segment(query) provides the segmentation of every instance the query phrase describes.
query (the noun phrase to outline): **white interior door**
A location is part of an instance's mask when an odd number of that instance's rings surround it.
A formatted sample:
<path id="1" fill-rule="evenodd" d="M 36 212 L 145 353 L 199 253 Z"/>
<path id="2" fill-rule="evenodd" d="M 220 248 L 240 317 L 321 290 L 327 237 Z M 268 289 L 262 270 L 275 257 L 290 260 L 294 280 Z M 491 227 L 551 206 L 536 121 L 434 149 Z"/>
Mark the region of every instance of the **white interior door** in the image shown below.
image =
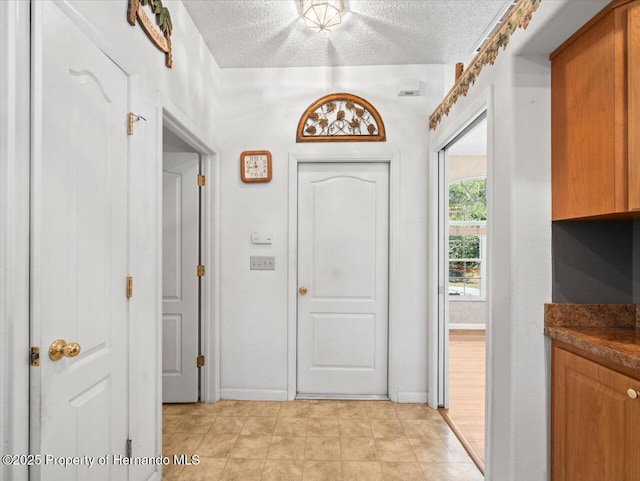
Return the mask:
<path id="1" fill-rule="evenodd" d="M 199 172 L 199 154 L 174 154 L 164 153 L 163 158 L 163 344 L 162 358 L 163 380 L 163 402 L 196 402 L 198 398 L 198 370 L 196 366 L 196 358 L 198 354 L 198 285 L 197 268 L 199 261 L 199 210 L 197 176 Z"/>
<path id="2" fill-rule="evenodd" d="M 299 394 L 336 395 L 387 395 L 388 313 L 389 189 L 389 165 L 385 163 L 300 163 L 298 175 L 298 285 L 298 331 L 297 389 Z"/>
<path id="3" fill-rule="evenodd" d="M 33 86 L 34 90 L 34 144 L 32 174 L 32 256 L 31 260 L 32 342 L 41 348 L 41 365 L 31 369 L 31 444 L 33 452 L 51 456 L 99 457 L 105 455 L 125 455 L 128 431 L 127 390 L 128 301 L 125 294 L 129 252 L 128 171 L 129 166 L 126 129 L 128 78 L 54 3 L 47 1 L 35 5 Z M 127 467 L 111 463 L 65 467 L 50 461 L 32 469 L 32 479 L 99 480 L 128 479 Z M 76 357 L 51 360 L 48 347 L 57 339 L 80 343 L 81 351 Z"/>

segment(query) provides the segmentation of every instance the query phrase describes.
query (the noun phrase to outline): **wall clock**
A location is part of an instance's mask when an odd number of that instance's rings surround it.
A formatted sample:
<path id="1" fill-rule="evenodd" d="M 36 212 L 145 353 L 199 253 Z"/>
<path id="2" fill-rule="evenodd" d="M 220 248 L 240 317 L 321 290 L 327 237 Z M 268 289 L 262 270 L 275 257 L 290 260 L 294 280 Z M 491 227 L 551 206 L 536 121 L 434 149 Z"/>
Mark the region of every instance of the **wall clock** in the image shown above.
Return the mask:
<path id="1" fill-rule="evenodd" d="M 266 150 L 260 151 L 245 151 L 240 154 L 241 174 L 242 181 L 247 183 L 256 182 L 269 182 L 272 177 L 272 157 L 270 152 Z"/>

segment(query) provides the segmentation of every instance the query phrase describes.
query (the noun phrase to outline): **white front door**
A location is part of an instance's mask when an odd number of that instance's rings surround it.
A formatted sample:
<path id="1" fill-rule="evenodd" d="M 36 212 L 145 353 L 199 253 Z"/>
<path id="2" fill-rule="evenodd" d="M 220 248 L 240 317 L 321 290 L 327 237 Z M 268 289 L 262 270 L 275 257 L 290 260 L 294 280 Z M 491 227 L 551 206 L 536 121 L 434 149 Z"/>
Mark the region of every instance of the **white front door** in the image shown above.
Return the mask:
<path id="1" fill-rule="evenodd" d="M 31 332 L 33 345 L 41 347 L 40 367 L 31 367 L 31 452 L 43 455 L 42 464 L 32 469 L 31 479 L 91 481 L 128 479 L 127 468 L 110 462 L 98 466 L 97 456 L 125 455 L 128 433 L 127 393 L 128 351 L 127 329 L 129 312 L 126 290 L 129 249 L 128 173 L 129 165 L 126 127 L 128 76 L 90 40 L 53 2 L 35 3 L 33 88 L 34 114 L 32 179 Z M 78 356 L 51 360 L 48 347 L 57 339 L 78 343 L 82 349 Z M 65 457 L 74 457 L 84 464 L 64 467 Z"/>
<path id="2" fill-rule="evenodd" d="M 387 395 L 389 204 L 389 163 L 300 163 L 298 176 L 298 324 L 297 390 L 299 394 L 332 395 Z"/>
<path id="3" fill-rule="evenodd" d="M 199 154 L 176 154 L 164 153 L 163 158 L 163 314 L 162 318 L 163 334 L 162 364 L 163 376 L 163 402 L 196 402 L 198 398 L 198 370 L 196 366 L 196 358 L 198 354 L 198 285 L 197 268 L 199 261 L 199 210 L 197 177 L 199 172 Z"/>

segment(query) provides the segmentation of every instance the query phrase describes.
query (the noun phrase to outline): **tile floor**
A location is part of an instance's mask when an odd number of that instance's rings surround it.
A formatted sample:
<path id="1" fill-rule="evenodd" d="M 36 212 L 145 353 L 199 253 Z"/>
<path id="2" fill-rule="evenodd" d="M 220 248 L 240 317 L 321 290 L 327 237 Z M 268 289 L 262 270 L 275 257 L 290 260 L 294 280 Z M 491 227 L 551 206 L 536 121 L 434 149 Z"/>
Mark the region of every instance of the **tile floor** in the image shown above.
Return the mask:
<path id="1" fill-rule="evenodd" d="M 273 402 L 221 401 L 214 404 L 169 404 L 163 406 L 163 456 L 184 455 L 200 455 L 200 464 L 196 466 L 165 466 L 163 480 L 205 481 L 479 481 L 484 479 L 438 412 L 420 404 L 397 404 L 385 401 L 307 401 Z"/>

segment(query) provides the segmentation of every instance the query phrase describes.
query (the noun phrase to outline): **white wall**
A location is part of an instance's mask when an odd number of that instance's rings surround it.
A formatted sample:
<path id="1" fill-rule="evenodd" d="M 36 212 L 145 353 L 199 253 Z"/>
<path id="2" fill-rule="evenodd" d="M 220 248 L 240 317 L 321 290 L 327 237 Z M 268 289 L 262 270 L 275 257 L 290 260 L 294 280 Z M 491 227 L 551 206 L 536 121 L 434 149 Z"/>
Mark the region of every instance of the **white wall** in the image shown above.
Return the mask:
<path id="1" fill-rule="evenodd" d="M 134 296 L 131 302 L 131 364 L 133 371 L 131 397 L 133 450 L 135 455 L 148 456 L 158 454 L 160 445 L 160 408 L 151 408 L 159 398 L 160 366 L 159 349 L 161 309 L 160 304 L 160 212 L 162 109 L 166 108 L 182 122 L 192 126 L 196 137 L 215 151 L 219 133 L 219 69 L 182 3 L 176 0 L 165 0 L 173 20 L 173 69 L 165 68 L 163 54 L 153 45 L 140 27 L 128 25 L 126 2 L 71 0 L 57 3 L 130 77 L 132 111 L 145 117 L 148 121 L 136 123 L 130 146 L 132 195 L 131 210 L 134 221 L 131 227 L 131 271 L 135 281 Z M 29 85 L 29 49 L 28 22 L 25 35 L 19 35 L 23 30 L 18 18 L 29 21 L 28 3 L 20 0 L 1 1 L 0 30 L 2 37 L 1 57 L 6 68 L 0 69 L 2 109 L 2 146 L 0 164 L 3 209 L 0 224 L 2 232 L 11 232 L 13 236 L 0 238 L 0 269 L 3 274 L 0 290 L 2 305 L 0 316 L 1 343 L 10 349 L 0 349 L 2 392 L 0 403 L 2 452 L 25 453 L 28 421 L 25 408 L 29 405 L 26 395 L 28 364 L 24 349 L 29 345 L 27 316 L 23 301 L 28 292 L 24 273 L 28 271 L 28 231 L 23 225 L 26 216 L 16 217 L 28 204 L 29 177 L 23 173 L 29 159 L 22 149 L 14 158 L 3 147 L 18 144 L 21 150 L 28 132 L 28 107 L 24 102 L 23 87 Z M 132 467 L 132 479 L 147 479 L 153 467 Z M 0 479 L 25 479 L 26 473 L 8 472 L 0 466 Z M 17 113 L 5 109 L 5 100 L 13 102 L 18 98 Z M 4 367 L 13 366 L 6 359 L 19 364 L 7 372 Z M 17 16 L 24 7 L 27 15 Z M 5 192 L 10 198 L 5 205 Z M 7 121 L 16 123 L 9 128 Z M 14 186 L 6 192 L 5 186 Z"/>
<path id="2" fill-rule="evenodd" d="M 224 135 L 222 142 L 222 232 L 221 381 L 222 397 L 285 399 L 288 387 L 287 307 L 288 197 L 288 155 L 390 155 L 400 152 L 400 256 L 398 269 L 402 275 L 396 298 L 389 300 L 399 306 L 400 317 L 390 319 L 402 332 L 398 389 L 393 395 L 405 400 L 416 399 L 426 400 L 427 378 L 426 337 L 426 244 L 427 226 L 425 217 L 428 152 L 427 112 L 431 111 L 444 93 L 442 66 L 381 66 L 373 67 L 258 69 L 222 69 L 222 111 Z M 305 109 L 318 98 L 334 92 L 349 92 L 367 99 L 379 112 L 386 125 L 387 142 L 329 143 L 295 143 L 296 127 Z M 273 155 L 273 180 L 267 184 L 245 184 L 240 180 L 239 157 L 242 150 L 269 149 Z M 276 257 L 276 272 L 249 272 L 249 255 L 271 255 Z M 423 97 L 397 97 L 401 80 L 405 78 L 420 79 L 423 83 Z M 254 228 L 265 228 L 273 231 L 274 243 L 270 246 L 255 246 L 250 243 L 250 231 Z"/>
<path id="3" fill-rule="evenodd" d="M 488 382 L 487 481 L 547 481 L 549 474 L 549 345 L 543 334 L 543 303 L 551 301 L 550 122 L 550 65 L 547 55 L 605 5 L 607 1 L 559 2 L 542 2 L 527 31 L 517 31 L 506 52 L 501 52 L 495 65 L 486 67 L 466 98 L 460 100 L 433 136 L 432 149 L 439 149 L 444 141 L 464 123 L 490 95 L 489 140 L 488 192 L 489 198 L 489 233 L 490 323 L 488 337 Z"/>

